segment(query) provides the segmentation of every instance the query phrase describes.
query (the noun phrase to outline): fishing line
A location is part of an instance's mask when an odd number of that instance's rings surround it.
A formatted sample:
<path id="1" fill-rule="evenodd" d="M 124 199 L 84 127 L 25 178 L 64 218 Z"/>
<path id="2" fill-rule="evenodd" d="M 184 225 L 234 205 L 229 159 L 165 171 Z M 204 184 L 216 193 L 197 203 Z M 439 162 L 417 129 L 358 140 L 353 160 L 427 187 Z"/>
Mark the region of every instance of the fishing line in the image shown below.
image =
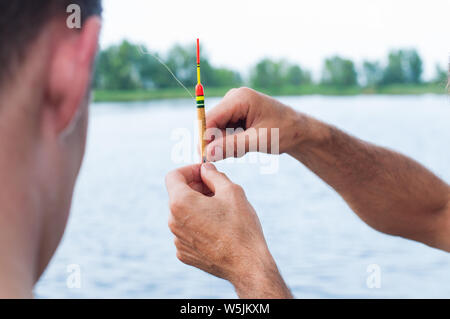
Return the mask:
<path id="1" fill-rule="evenodd" d="M 171 75 L 178 83 L 181 87 L 185 89 L 192 99 L 194 99 L 194 97 L 192 94 L 186 87 L 176 76 L 168 66 L 159 58 L 155 55 L 150 52 L 145 52 L 141 46 L 138 46 L 139 50 L 141 53 L 142 54 L 146 54 L 150 55 L 155 59 L 162 65 L 164 66 Z"/>

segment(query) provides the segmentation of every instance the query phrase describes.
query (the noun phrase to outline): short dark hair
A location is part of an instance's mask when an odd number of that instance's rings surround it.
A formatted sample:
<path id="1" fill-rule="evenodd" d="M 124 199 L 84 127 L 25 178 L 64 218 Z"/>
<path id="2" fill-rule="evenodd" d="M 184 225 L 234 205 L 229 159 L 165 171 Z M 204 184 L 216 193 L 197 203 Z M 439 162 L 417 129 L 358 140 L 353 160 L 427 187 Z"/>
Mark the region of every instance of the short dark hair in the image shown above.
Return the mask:
<path id="1" fill-rule="evenodd" d="M 23 60 L 26 51 L 31 42 L 37 37 L 47 23 L 54 17 L 68 15 L 66 11 L 67 7 L 71 4 L 75 4 L 80 6 L 82 23 L 89 17 L 95 15 L 101 15 L 102 9 L 101 0 L 0 0 L 0 85 L 3 83 L 4 79 L 13 68 Z"/>

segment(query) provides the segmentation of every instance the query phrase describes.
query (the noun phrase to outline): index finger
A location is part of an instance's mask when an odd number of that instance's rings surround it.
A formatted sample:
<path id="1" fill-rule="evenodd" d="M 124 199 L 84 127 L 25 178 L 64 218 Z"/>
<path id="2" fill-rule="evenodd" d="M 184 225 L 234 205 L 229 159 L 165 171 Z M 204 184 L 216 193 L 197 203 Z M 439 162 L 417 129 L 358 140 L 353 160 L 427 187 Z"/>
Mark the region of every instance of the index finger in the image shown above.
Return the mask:
<path id="1" fill-rule="evenodd" d="M 246 119 L 248 112 L 248 104 L 245 100 L 243 95 L 238 93 L 240 89 L 233 89 L 229 91 L 219 103 L 219 104 L 207 113 L 206 118 L 206 128 L 214 128 L 225 129 L 228 123 L 235 123 L 241 120 Z"/>

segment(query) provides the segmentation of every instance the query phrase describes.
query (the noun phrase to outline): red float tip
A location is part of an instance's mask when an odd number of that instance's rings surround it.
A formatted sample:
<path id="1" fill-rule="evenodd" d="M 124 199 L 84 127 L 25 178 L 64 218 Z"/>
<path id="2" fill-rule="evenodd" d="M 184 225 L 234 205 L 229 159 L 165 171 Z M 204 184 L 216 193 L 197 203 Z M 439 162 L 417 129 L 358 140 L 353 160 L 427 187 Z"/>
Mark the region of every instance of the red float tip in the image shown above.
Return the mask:
<path id="1" fill-rule="evenodd" d="M 197 64 L 200 64 L 200 47 L 199 40 L 197 37 Z"/>
<path id="2" fill-rule="evenodd" d="M 200 84 L 198 84 L 195 89 L 195 92 L 196 96 L 204 96 L 204 90 L 202 85 Z"/>

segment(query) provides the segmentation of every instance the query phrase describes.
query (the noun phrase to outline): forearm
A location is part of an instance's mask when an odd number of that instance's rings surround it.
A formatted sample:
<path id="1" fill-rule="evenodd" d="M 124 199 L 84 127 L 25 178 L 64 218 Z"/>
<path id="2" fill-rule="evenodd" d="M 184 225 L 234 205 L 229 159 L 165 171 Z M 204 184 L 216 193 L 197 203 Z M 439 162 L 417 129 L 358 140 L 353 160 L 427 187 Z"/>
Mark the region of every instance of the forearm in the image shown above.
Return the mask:
<path id="1" fill-rule="evenodd" d="M 450 226 L 448 204 L 450 195 L 449 186 L 420 164 L 409 158 L 393 151 L 373 145 L 353 137 L 333 127 L 299 113 L 297 129 L 299 133 L 293 134 L 298 137 L 297 142 L 288 153 L 301 162 L 337 191 L 357 214 L 367 223 L 379 231 L 420 241 L 432 246 L 450 251 L 449 236 L 443 236 L 450 233 Z"/>

